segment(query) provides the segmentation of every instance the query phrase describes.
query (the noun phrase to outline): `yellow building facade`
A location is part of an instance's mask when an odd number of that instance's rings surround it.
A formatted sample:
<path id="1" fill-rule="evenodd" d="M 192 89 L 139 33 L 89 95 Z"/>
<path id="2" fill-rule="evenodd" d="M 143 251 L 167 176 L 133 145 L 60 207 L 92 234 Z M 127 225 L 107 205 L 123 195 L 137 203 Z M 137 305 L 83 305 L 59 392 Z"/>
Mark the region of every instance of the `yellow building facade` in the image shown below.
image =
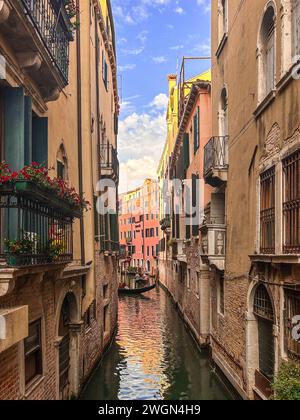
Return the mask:
<path id="1" fill-rule="evenodd" d="M 117 216 L 98 215 L 96 204 L 100 194 L 97 187 L 99 180 L 106 178 L 115 182 L 117 195 L 118 176 L 117 133 L 119 107 L 117 89 L 114 23 L 110 1 L 72 2 L 68 3 L 47 0 L 47 15 L 30 1 L 24 0 L 17 2 L 6 0 L 0 2 L 0 51 L 4 64 L 0 86 L 1 116 L 1 160 L 5 160 L 13 171 L 19 171 L 32 162 L 50 168 L 48 177 L 59 179 L 71 186 L 92 205 L 81 214 L 49 193 L 46 200 L 37 187 L 29 194 L 27 184 L 21 192 L 16 185 L 12 191 L 0 185 L 1 207 L 0 319 L 3 327 L 0 333 L 0 399 L 68 399 L 79 394 L 82 384 L 86 381 L 113 336 L 117 318 L 117 279 L 116 266 L 118 233 L 115 223 Z M 26 239 L 29 244 L 26 256 L 24 249 L 18 259 L 12 252 L 15 240 L 22 250 Z M 44 18 L 51 23 L 52 36 L 45 32 Z M 50 251 L 44 245 L 49 243 L 50 232 L 56 235 Z M 18 200 L 17 210 L 10 208 L 11 197 Z M 34 339 L 36 343 L 35 349 L 29 348 Z M 7 214 L 11 215 L 7 224 Z"/>

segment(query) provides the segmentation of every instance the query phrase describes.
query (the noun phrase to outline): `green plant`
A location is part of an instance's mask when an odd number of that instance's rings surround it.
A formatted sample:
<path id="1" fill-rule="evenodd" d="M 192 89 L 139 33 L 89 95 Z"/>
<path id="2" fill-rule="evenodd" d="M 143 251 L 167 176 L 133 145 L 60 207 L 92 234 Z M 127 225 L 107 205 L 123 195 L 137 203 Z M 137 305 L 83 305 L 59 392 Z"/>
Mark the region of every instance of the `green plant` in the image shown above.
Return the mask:
<path id="1" fill-rule="evenodd" d="M 25 236 L 22 240 L 9 240 L 7 239 L 4 241 L 5 245 L 5 251 L 7 254 L 14 255 L 19 255 L 30 254 L 33 252 L 34 246 L 34 241 L 31 240 L 29 236 Z"/>
<path id="2" fill-rule="evenodd" d="M 291 362 L 283 363 L 275 380 L 273 385 L 274 395 L 274 400 L 300 400 L 300 363 L 295 361 L 296 362 Z"/>
<path id="3" fill-rule="evenodd" d="M 65 248 L 62 242 L 60 242 L 53 240 L 49 240 L 46 247 L 45 248 L 45 253 L 49 259 L 54 260 L 55 260 L 62 254 L 63 254 Z"/>

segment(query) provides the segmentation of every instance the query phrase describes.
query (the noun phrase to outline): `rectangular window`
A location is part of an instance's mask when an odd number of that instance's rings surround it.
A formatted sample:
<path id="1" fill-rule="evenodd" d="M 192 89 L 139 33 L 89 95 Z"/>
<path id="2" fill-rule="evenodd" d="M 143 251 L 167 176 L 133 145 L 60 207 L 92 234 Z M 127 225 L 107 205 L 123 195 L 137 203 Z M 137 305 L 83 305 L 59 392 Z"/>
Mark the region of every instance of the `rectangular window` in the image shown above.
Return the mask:
<path id="1" fill-rule="evenodd" d="M 108 66 L 106 60 L 105 54 L 103 50 L 102 52 L 102 73 L 103 81 L 107 90 L 108 87 Z"/>
<path id="2" fill-rule="evenodd" d="M 293 336 L 293 330 L 296 325 L 294 321 L 294 318 L 300 315 L 300 292 L 292 290 L 287 290 L 285 293 L 285 337 L 286 349 L 290 356 L 294 357 L 295 356 L 300 357 L 300 341 L 295 339 Z"/>
<path id="3" fill-rule="evenodd" d="M 197 272 L 196 285 L 195 292 L 198 297 L 199 297 L 200 293 L 200 272 Z"/>
<path id="4" fill-rule="evenodd" d="M 29 384 L 32 380 L 39 376 L 42 376 L 43 372 L 42 365 L 42 354 L 41 331 L 41 320 L 37 321 L 29 325 L 29 333 L 28 337 L 24 340 L 25 360 L 25 385 Z"/>
<path id="5" fill-rule="evenodd" d="M 225 285 L 224 274 L 220 275 L 218 289 L 218 310 L 221 315 L 224 315 L 225 313 Z"/>
<path id="6" fill-rule="evenodd" d="M 293 5 L 293 45 L 294 55 L 300 55 L 300 0 L 294 0 Z"/>
<path id="7" fill-rule="evenodd" d="M 189 268 L 187 271 L 187 287 L 190 291 L 191 285 L 191 271 Z"/>
<path id="8" fill-rule="evenodd" d="M 196 153 L 199 148 L 200 144 L 200 109 L 198 106 L 196 114 L 194 117 L 194 124 L 193 128 L 194 134 L 194 153 Z"/>
<path id="9" fill-rule="evenodd" d="M 300 252 L 300 150 L 283 160 L 284 182 L 284 201 L 283 205 L 284 223 L 284 254 L 296 254 Z"/>
<path id="10" fill-rule="evenodd" d="M 261 174 L 260 180 L 261 186 L 261 193 L 260 197 L 261 203 L 260 215 L 261 233 L 261 242 L 260 247 L 263 254 L 275 254 L 275 166 L 267 171 Z"/>

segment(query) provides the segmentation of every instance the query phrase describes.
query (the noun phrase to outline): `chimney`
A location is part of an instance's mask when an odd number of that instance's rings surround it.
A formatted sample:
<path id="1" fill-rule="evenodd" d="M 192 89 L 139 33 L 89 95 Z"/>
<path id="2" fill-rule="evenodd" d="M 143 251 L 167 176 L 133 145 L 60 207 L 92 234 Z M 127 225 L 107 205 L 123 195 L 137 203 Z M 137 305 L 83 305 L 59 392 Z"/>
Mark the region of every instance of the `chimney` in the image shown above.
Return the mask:
<path id="1" fill-rule="evenodd" d="M 169 75 L 168 76 L 168 82 L 169 92 L 169 96 L 170 96 L 172 89 L 176 86 L 177 82 L 177 76 L 175 74 L 171 74 Z"/>

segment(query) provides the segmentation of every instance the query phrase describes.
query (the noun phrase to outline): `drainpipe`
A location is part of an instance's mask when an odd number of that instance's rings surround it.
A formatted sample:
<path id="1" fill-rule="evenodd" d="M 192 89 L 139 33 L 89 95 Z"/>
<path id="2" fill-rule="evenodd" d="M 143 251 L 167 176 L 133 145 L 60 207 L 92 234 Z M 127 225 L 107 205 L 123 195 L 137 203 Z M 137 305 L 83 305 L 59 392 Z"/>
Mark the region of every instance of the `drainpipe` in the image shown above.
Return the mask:
<path id="1" fill-rule="evenodd" d="M 82 112 L 82 100 L 81 77 L 81 39 L 80 16 L 80 0 L 76 0 L 76 4 L 77 14 L 76 19 L 79 24 L 79 28 L 77 31 L 77 39 L 76 43 L 77 53 L 77 118 L 78 140 L 78 165 L 79 187 L 79 194 L 82 195 L 83 193 L 83 166 L 82 143 L 82 118 L 81 120 Z M 82 266 L 85 266 L 85 243 L 84 239 L 85 235 L 84 228 L 84 221 L 82 217 L 80 220 L 80 234 L 81 256 L 81 262 Z"/>

